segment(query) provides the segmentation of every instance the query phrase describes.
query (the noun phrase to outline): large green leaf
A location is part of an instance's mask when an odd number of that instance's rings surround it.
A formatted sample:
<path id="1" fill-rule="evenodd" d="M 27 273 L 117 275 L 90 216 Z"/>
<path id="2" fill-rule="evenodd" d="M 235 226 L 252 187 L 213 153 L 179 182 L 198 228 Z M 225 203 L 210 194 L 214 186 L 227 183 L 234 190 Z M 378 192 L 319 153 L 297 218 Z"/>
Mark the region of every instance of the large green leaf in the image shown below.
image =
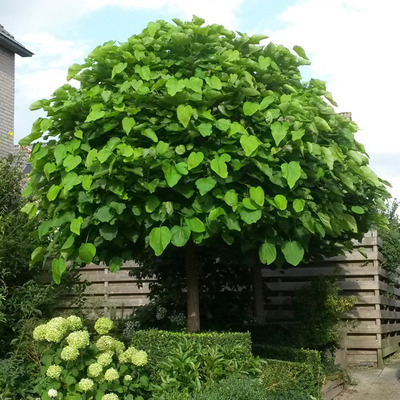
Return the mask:
<path id="1" fill-rule="evenodd" d="M 285 210 L 287 207 L 287 200 L 285 196 L 280 194 L 275 196 L 274 197 L 274 201 L 276 205 L 279 210 Z"/>
<path id="2" fill-rule="evenodd" d="M 365 213 L 364 209 L 360 206 L 353 206 L 351 207 L 352 213 L 353 211 L 356 215 L 357 214 L 361 215 Z"/>
<path id="3" fill-rule="evenodd" d="M 224 197 L 224 201 L 230 206 L 235 209 L 238 203 L 238 198 L 237 194 L 234 189 L 231 189 L 225 193 Z"/>
<path id="4" fill-rule="evenodd" d="M 200 93 L 202 93 L 202 89 L 203 81 L 201 78 L 193 77 L 191 77 L 186 84 L 186 86 L 195 92 Z"/>
<path id="5" fill-rule="evenodd" d="M 168 94 L 171 96 L 175 96 L 177 92 L 178 93 L 181 92 L 185 87 L 186 85 L 184 80 L 177 80 L 176 78 L 172 77 L 173 78 L 169 78 L 165 85 L 167 89 Z"/>
<path id="6" fill-rule="evenodd" d="M 205 137 L 210 136 L 212 133 L 212 125 L 209 123 L 201 123 L 197 128 L 202 136 Z"/>
<path id="7" fill-rule="evenodd" d="M 147 200 L 145 204 L 145 209 L 148 213 L 152 213 L 161 203 L 161 201 L 155 195 L 151 195 Z"/>
<path id="8" fill-rule="evenodd" d="M 295 199 L 293 202 L 293 209 L 297 212 L 302 212 L 305 206 L 305 200 L 301 199 Z"/>
<path id="9" fill-rule="evenodd" d="M 217 90 L 221 90 L 222 86 L 221 81 L 217 76 L 213 76 L 209 78 L 206 78 L 206 83 L 212 88 Z"/>
<path id="10" fill-rule="evenodd" d="M 195 183 L 201 195 L 203 196 L 215 187 L 217 181 L 211 177 L 206 177 L 208 178 L 202 178 L 198 179 Z"/>
<path id="11" fill-rule="evenodd" d="M 188 217 L 184 219 L 186 224 L 192 232 L 199 233 L 201 233 L 205 231 L 205 226 L 204 224 L 199 218 L 195 217 Z"/>
<path id="12" fill-rule="evenodd" d="M 70 154 L 71 155 L 67 155 L 63 162 L 63 166 L 65 167 L 66 172 L 72 171 L 74 169 L 79 165 L 82 160 L 80 156 L 74 156 Z"/>
<path id="13" fill-rule="evenodd" d="M 297 266 L 302 260 L 304 256 L 304 249 L 301 244 L 297 241 L 287 241 L 282 244 L 281 249 L 283 254 L 285 258 L 288 263 L 294 266 Z"/>
<path id="14" fill-rule="evenodd" d="M 31 265 L 33 265 L 42 259 L 43 255 L 44 255 L 45 249 L 43 246 L 37 246 L 33 251 L 31 255 L 31 262 L 30 260 Z"/>
<path id="15" fill-rule="evenodd" d="M 173 226 L 171 230 L 171 241 L 174 246 L 179 247 L 183 247 L 188 241 L 190 237 L 191 233 L 191 231 L 189 227 L 185 226 L 182 227 L 178 226 Z"/>
<path id="16" fill-rule="evenodd" d="M 163 172 L 168 185 L 171 187 L 173 187 L 178 183 L 182 176 L 177 170 L 175 166 L 171 165 L 168 163 L 164 163 L 162 167 Z"/>
<path id="17" fill-rule="evenodd" d="M 281 122 L 275 121 L 271 126 L 271 132 L 274 139 L 276 146 L 277 144 L 278 147 L 282 140 L 286 137 L 288 130 L 289 126 L 287 122 Z"/>
<path id="18" fill-rule="evenodd" d="M 345 228 L 355 233 L 358 233 L 358 229 L 357 222 L 353 216 L 349 214 L 343 214 L 343 216 Z"/>
<path id="19" fill-rule="evenodd" d="M 92 262 L 94 257 L 96 253 L 96 247 L 91 243 L 85 243 L 80 246 L 79 251 L 79 256 L 82 260 L 84 263 L 89 264 Z"/>
<path id="20" fill-rule="evenodd" d="M 47 195 L 46 196 L 49 201 L 54 201 L 56 198 L 58 194 L 62 188 L 61 186 L 57 185 L 52 185 L 47 193 Z"/>
<path id="21" fill-rule="evenodd" d="M 105 115 L 105 111 L 103 111 L 103 104 L 96 104 L 91 107 L 91 110 L 86 119 L 85 122 L 90 122 L 95 121 L 104 117 Z"/>
<path id="22" fill-rule="evenodd" d="M 136 123 L 134 118 L 132 117 L 125 117 L 122 121 L 122 125 L 123 129 L 126 134 L 129 134 L 132 129 L 135 125 Z"/>
<path id="23" fill-rule="evenodd" d="M 302 169 L 299 162 L 297 161 L 291 161 L 289 164 L 285 163 L 281 165 L 281 169 L 283 177 L 285 178 L 290 188 L 293 188 L 296 183 L 299 179 L 301 177 Z"/>
<path id="24" fill-rule="evenodd" d="M 115 76 L 115 75 L 119 74 L 125 70 L 128 64 L 125 62 L 123 63 L 121 62 L 117 64 L 113 67 L 111 78 L 112 80 Z"/>
<path id="25" fill-rule="evenodd" d="M 52 262 L 52 273 L 53 279 L 56 284 L 60 284 L 61 280 L 61 277 L 66 270 L 66 263 L 64 259 L 60 258 L 54 258 Z"/>
<path id="26" fill-rule="evenodd" d="M 70 231 L 78 235 L 80 235 L 80 228 L 83 222 L 83 218 L 81 216 L 71 221 L 70 226 Z"/>
<path id="27" fill-rule="evenodd" d="M 179 105 L 177 109 L 177 115 L 178 119 L 185 128 L 187 127 L 192 116 L 194 112 L 193 108 L 189 105 Z"/>
<path id="28" fill-rule="evenodd" d="M 163 226 L 161 227 L 152 229 L 149 236 L 149 243 L 152 249 L 153 249 L 156 256 L 160 256 L 164 251 L 168 245 L 171 241 L 171 232 L 168 227 Z"/>
<path id="29" fill-rule="evenodd" d="M 210 222 L 211 221 L 217 219 L 219 216 L 226 215 L 226 214 L 225 210 L 221 207 L 218 207 L 210 211 L 208 218 Z"/>
<path id="30" fill-rule="evenodd" d="M 259 139 L 255 136 L 251 135 L 242 135 L 240 139 L 240 143 L 244 151 L 246 156 L 251 156 L 255 151 L 259 147 L 260 143 Z"/>
<path id="31" fill-rule="evenodd" d="M 99 221 L 104 222 L 110 222 L 113 218 L 114 216 L 112 212 L 111 213 L 111 208 L 107 205 L 105 205 L 101 207 L 94 213 L 94 217 L 98 219 Z"/>
<path id="32" fill-rule="evenodd" d="M 259 251 L 259 257 L 260 261 L 264 264 L 270 265 L 271 264 L 275 261 L 277 254 L 276 248 L 274 244 L 267 242 L 265 242 L 260 246 Z"/>
<path id="33" fill-rule="evenodd" d="M 152 140 L 152 141 L 156 143 L 158 142 L 158 138 L 156 134 L 153 129 L 149 128 L 146 129 L 141 131 L 141 134 L 146 137 L 147 137 Z"/>
<path id="34" fill-rule="evenodd" d="M 189 155 L 187 163 L 188 167 L 188 170 L 190 170 L 197 167 L 203 160 L 204 158 L 204 154 L 201 152 L 193 152 Z"/>
<path id="35" fill-rule="evenodd" d="M 246 116 L 251 116 L 256 113 L 260 109 L 260 105 L 258 103 L 250 102 L 249 103 L 248 101 L 243 104 L 243 111 Z"/>
<path id="36" fill-rule="evenodd" d="M 245 209 L 242 209 L 240 212 L 240 216 L 243 221 L 247 224 L 253 224 L 257 222 L 261 217 L 262 215 L 261 210 L 249 211 Z"/>
<path id="37" fill-rule="evenodd" d="M 320 131 L 331 132 L 333 131 L 329 125 L 326 120 L 318 116 L 316 116 L 315 119 L 315 123 L 317 127 Z"/>
<path id="38" fill-rule="evenodd" d="M 218 175 L 222 178 L 227 178 L 228 174 L 227 165 L 225 164 L 231 160 L 231 156 L 228 154 L 224 153 L 219 156 L 216 157 L 212 160 L 210 165 L 212 170 Z"/>
<path id="39" fill-rule="evenodd" d="M 110 260 L 109 265 L 110 272 L 114 273 L 120 270 L 124 260 L 120 257 L 119 256 L 115 256 Z"/>
<path id="40" fill-rule="evenodd" d="M 62 163 L 67 154 L 66 147 L 64 144 L 57 144 L 54 149 L 54 155 L 56 160 L 56 164 L 59 165 Z"/>
<path id="41" fill-rule="evenodd" d="M 308 60 L 308 59 L 304 50 L 301 46 L 295 45 L 293 48 L 294 51 L 301 57 L 307 60 Z"/>
<path id="42" fill-rule="evenodd" d="M 257 187 L 251 187 L 249 192 L 250 194 L 250 198 L 257 204 L 262 207 L 264 205 L 265 199 L 265 194 L 263 189 L 259 186 Z"/>

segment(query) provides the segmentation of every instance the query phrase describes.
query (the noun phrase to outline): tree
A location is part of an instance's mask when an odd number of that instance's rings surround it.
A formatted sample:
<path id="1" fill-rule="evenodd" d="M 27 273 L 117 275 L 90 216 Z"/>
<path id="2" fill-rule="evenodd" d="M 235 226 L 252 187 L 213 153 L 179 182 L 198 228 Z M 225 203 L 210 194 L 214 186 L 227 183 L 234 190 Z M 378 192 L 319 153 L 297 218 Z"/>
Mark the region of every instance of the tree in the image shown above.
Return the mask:
<path id="1" fill-rule="evenodd" d="M 96 48 L 81 65 L 71 65 L 67 78 L 80 82 L 80 89 L 66 84 L 56 90 L 51 98 L 37 101 L 31 106 L 31 110 L 42 109 L 48 114 L 34 123 L 32 133 L 19 144 L 26 145 L 40 138 L 47 140 L 33 144 L 32 157 L 33 169 L 27 192 L 36 198 L 24 209 L 30 216 L 40 220 L 38 236 L 51 238 L 50 246 L 34 249 L 32 262 L 52 256 L 53 277 L 58 283 L 69 261 L 79 264 L 104 261 L 116 272 L 126 259 L 139 260 L 151 251 L 158 257 L 171 246 L 182 247 L 185 253 L 188 294 L 188 327 L 192 332 L 199 329 L 197 266 L 197 246 L 230 246 L 232 254 L 255 263 L 258 257 L 263 264 L 295 265 L 317 254 L 334 254 L 351 245 L 351 238 L 359 238 L 379 216 L 378 210 L 387 194 L 384 185 L 369 168 L 364 148 L 353 138 L 357 128 L 353 122 L 338 115 L 328 103 L 335 104 L 323 81 L 313 79 L 308 83 L 302 83 L 298 67 L 309 63 L 303 49 L 295 45 L 296 56 L 283 46 L 258 44 L 267 37 L 232 32 L 219 25 L 204 26 L 204 20 L 194 17 L 191 22 L 184 23 L 176 19 L 174 25 L 164 21 L 150 22 L 143 32 L 120 44 L 109 42 Z"/>
<path id="2" fill-rule="evenodd" d="M 398 212 L 399 212 L 399 202 L 397 199 L 393 199 L 387 202 L 387 208 L 384 213 L 384 215 L 388 220 L 388 226 L 383 228 L 378 228 L 378 234 L 382 239 L 382 252 L 384 256 L 384 260 L 383 265 L 387 271 L 397 277 L 399 273 L 400 247 L 400 220 Z"/>

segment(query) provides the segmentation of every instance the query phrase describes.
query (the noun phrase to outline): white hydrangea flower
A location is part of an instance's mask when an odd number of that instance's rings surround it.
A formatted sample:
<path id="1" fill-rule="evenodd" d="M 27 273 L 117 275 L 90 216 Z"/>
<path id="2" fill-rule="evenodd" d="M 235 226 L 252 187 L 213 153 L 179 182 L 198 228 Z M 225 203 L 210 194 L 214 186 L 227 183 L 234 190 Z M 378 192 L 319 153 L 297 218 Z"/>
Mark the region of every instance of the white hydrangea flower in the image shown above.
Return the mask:
<path id="1" fill-rule="evenodd" d="M 46 329 L 46 324 L 40 324 L 42 325 L 38 325 L 33 331 L 33 336 L 34 340 L 41 341 L 47 340 L 46 339 L 46 333 L 47 327 Z"/>
<path id="2" fill-rule="evenodd" d="M 50 365 L 47 370 L 46 373 L 47 376 L 54 379 L 58 379 L 59 378 L 62 371 L 62 369 L 60 366 L 56 365 Z"/>
<path id="3" fill-rule="evenodd" d="M 114 393 L 109 393 L 104 395 L 103 395 L 101 399 L 102 400 L 119 400 L 118 396 Z"/>
<path id="4" fill-rule="evenodd" d="M 113 327 L 113 322 L 111 319 L 104 317 L 100 317 L 96 322 L 94 327 L 97 333 L 101 335 L 107 334 Z"/>
<path id="5" fill-rule="evenodd" d="M 145 351 L 139 350 L 135 352 L 134 352 L 131 357 L 131 361 L 134 365 L 138 366 L 142 366 L 146 365 L 148 361 L 147 354 Z"/>
<path id="6" fill-rule="evenodd" d="M 117 370 L 113 368 L 108 368 L 110 369 L 107 369 L 104 375 L 104 378 L 105 380 L 110 382 L 111 381 L 118 380 L 119 378 L 119 374 Z"/>
<path id="7" fill-rule="evenodd" d="M 60 356 L 61 358 L 62 359 L 66 361 L 72 361 L 77 359 L 79 355 L 79 350 L 74 347 L 70 346 L 67 346 L 63 348 L 63 349 Z"/>
<path id="8" fill-rule="evenodd" d="M 49 389 L 48 392 L 48 396 L 51 398 L 56 398 L 58 394 L 57 390 L 55 389 Z"/>
<path id="9" fill-rule="evenodd" d="M 102 372 L 103 370 L 103 366 L 99 363 L 96 363 L 89 365 L 88 370 L 88 375 L 91 377 L 97 378 Z"/>
<path id="10" fill-rule="evenodd" d="M 93 389 L 94 384 L 92 379 L 82 378 L 78 384 L 78 387 L 80 391 L 85 392 L 89 391 Z"/>
<path id="11" fill-rule="evenodd" d="M 71 333 L 67 336 L 66 340 L 70 346 L 74 347 L 77 349 L 83 348 L 88 346 L 89 344 L 89 333 L 85 330 L 79 330 L 81 331 L 76 331 Z"/>
<path id="12" fill-rule="evenodd" d="M 103 366 L 107 366 L 112 363 L 113 352 L 104 352 L 106 353 L 101 353 L 97 358 L 97 362 Z"/>
<path id="13" fill-rule="evenodd" d="M 71 331 L 75 331 L 81 329 L 83 325 L 80 317 L 73 315 L 67 317 L 66 320 L 68 328 Z"/>
<path id="14" fill-rule="evenodd" d="M 99 338 L 96 343 L 96 346 L 101 352 L 108 351 L 114 350 L 116 341 L 110 336 L 104 335 Z"/>
<path id="15" fill-rule="evenodd" d="M 58 317 L 51 319 L 46 325 L 46 329 L 45 338 L 47 341 L 52 342 L 58 343 L 63 339 L 66 332 L 67 332 L 68 326 L 66 319 L 62 317 Z"/>
<path id="16" fill-rule="evenodd" d="M 125 375 L 124 378 L 125 381 L 132 381 L 132 379 L 133 379 L 131 375 Z"/>

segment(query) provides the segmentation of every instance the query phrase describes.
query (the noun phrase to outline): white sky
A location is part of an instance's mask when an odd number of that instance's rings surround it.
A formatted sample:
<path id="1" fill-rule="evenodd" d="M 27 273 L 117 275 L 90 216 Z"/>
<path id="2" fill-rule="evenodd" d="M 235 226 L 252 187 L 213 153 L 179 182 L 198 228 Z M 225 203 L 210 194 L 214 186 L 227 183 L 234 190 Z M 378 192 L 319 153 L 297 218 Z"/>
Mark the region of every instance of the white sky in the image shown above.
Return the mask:
<path id="1" fill-rule="evenodd" d="M 313 77 L 327 81 L 328 87 L 339 104 L 338 111 L 352 111 L 354 121 L 361 127 L 356 139 L 364 144 L 371 158 L 371 166 L 380 177 L 392 183 L 391 193 L 400 199 L 400 130 L 397 120 L 400 90 L 398 41 L 400 37 L 400 0 L 392 0 L 194 0 L 34 0 L 0 0 L 0 23 L 23 44 L 36 54 L 31 58 L 25 59 L 17 57 L 15 135 L 17 140 L 27 135 L 33 122 L 40 114 L 28 110 L 30 104 L 36 100 L 50 95 L 56 88 L 64 83 L 68 67 L 73 63 L 82 62 L 85 56 L 96 46 L 108 40 L 124 41 L 131 35 L 140 32 L 150 20 L 180 18 L 190 20 L 192 13 L 205 18 L 207 23 L 220 23 L 231 29 L 252 33 L 266 33 L 276 44 L 283 44 L 290 48 L 297 44 L 303 47 L 313 64 L 303 70 L 305 78 Z"/>

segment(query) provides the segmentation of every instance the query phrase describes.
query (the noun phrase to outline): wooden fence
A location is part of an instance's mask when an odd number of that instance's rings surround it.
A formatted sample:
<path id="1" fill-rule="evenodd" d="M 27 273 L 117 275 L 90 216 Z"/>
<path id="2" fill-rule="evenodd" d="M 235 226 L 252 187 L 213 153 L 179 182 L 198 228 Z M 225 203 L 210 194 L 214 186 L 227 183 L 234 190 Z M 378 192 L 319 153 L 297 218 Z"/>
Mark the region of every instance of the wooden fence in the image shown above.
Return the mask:
<path id="1" fill-rule="evenodd" d="M 399 282 L 393 282 L 382 266 L 383 257 L 379 250 L 381 243 L 375 231 L 364 238 L 361 244 L 356 244 L 352 253 L 303 266 L 288 269 L 284 273 L 263 267 L 262 276 L 268 289 L 266 311 L 267 319 L 278 320 L 293 318 L 291 299 L 295 291 L 307 284 L 316 277 L 333 275 L 338 277 L 344 295 L 354 295 L 357 299 L 357 303 L 347 316 L 350 321 L 343 336 L 343 346 L 342 361 L 351 364 L 381 365 L 383 359 L 398 349 L 400 340 L 400 293 Z M 83 269 L 82 278 L 92 283 L 86 290 L 88 308 L 94 313 L 106 308 L 118 317 L 126 317 L 137 307 L 148 303 L 149 281 L 142 282 L 142 288 L 137 286 L 138 281 L 129 276 L 129 270 L 136 266 L 131 262 L 125 264 L 118 273 L 110 273 L 106 266 L 89 265 Z M 365 249 L 366 257 L 358 250 L 361 246 Z"/>
<path id="2" fill-rule="evenodd" d="M 150 280 L 140 282 L 128 274 L 130 270 L 136 267 L 135 262 L 126 262 L 120 270 L 116 273 L 111 273 L 106 265 L 100 265 L 90 264 L 81 270 L 81 280 L 89 283 L 84 292 L 85 300 L 85 310 L 88 315 L 97 315 L 101 310 L 118 318 L 123 318 L 127 317 L 138 307 L 148 303 L 149 285 Z M 77 307 L 72 301 L 76 296 L 67 294 L 64 299 L 61 308 L 66 309 L 73 309 Z"/>
<path id="3" fill-rule="evenodd" d="M 381 242 L 376 233 L 372 232 L 364 238 L 361 244 L 357 243 L 353 252 L 309 265 L 288 269 L 284 273 L 266 268 L 261 272 L 268 289 L 268 302 L 266 307 L 267 319 L 273 320 L 292 319 L 293 315 L 291 300 L 295 291 L 304 286 L 318 276 L 334 276 L 338 278 L 344 296 L 355 296 L 357 300 L 356 305 L 347 314 L 348 319 L 343 336 L 343 346 L 342 362 L 354 365 L 382 365 L 383 359 L 399 349 L 400 335 L 400 291 L 398 282 L 394 282 L 382 266 L 383 258 L 380 252 Z M 357 249 L 364 248 L 366 257 Z"/>

